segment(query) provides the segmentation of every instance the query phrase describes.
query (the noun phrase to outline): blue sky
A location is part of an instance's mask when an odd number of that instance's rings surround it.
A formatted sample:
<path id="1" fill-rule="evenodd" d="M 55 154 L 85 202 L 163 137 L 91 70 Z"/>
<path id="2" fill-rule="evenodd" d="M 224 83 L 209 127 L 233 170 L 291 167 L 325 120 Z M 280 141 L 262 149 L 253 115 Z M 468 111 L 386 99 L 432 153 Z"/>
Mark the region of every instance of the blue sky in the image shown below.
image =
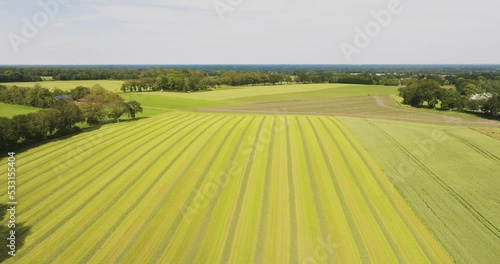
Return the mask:
<path id="1" fill-rule="evenodd" d="M 500 4 L 490 0 L 463 1 L 397 0 L 354 0 L 350 1 L 320 0 L 143 0 L 41 0 L 42 3 L 57 3 L 58 9 L 51 16 L 37 1 L 23 0 L 0 0 L 0 64 L 273 64 L 393 64 L 462 63 L 500 63 L 500 36 L 497 29 L 500 24 L 500 17 L 496 14 Z M 39 31 L 31 37 L 23 34 L 24 20 L 33 23 L 34 17 L 43 18 L 44 14 L 39 13 L 45 13 L 47 20 L 34 27 Z M 389 12 L 389 4 L 397 4 L 400 12 L 392 13 L 389 23 L 381 25 L 372 13 Z M 356 46 L 357 28 L 368 37 L 368 45 Z M 377 22 L 380 28 L 372 28 L 371 36 L 366 35 L 366 26 Z M 350 53 L 341 49 L 342 45 L 349 48 Z M 218 12 L 214 5 L 220 8 Z"/>

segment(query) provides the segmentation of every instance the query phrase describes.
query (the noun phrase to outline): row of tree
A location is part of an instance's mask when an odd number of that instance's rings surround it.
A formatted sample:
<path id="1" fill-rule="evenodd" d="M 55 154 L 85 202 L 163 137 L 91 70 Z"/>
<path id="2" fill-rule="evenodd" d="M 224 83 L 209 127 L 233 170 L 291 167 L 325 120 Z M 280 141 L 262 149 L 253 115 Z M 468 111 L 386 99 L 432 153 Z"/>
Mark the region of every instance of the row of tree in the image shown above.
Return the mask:
<path id="1" fill-rule="evenodd" d="M 396 86 L 400 85 L 400 77 L 394 75 L 384 76 L 365 74 L 343 74 L 320 71 L 300 72 L 295 76 L 274 72 L 242 72 L 232 71 L 212 72 L 208 73 L 203 71 L 195 70 L 155 69 L 142 72 L 139 79 L 127 80 L 120 89 L 124 92 L 163 91 L 179 91 L 184 92 L 204 90 L 221 86 L 274 85 L 293 82 L 298 83 L 335 83 L 358 84 L 375 84 L 392 86 Z"/>
<path id="2" fill-rule="evenodd" d="M 277 73 L 255 72 L 246 72 L 226 71 L 222 72 L 218 75 L 210 75 L 206 72 L 197 70 L 155 69 L 142 72 L 139 79 L 134 79 L 126 81 L 120 89 L 124 92 L 162 91 L 175 91 L 184 92 L 205 90 L 223 85 L 232 86 L 255 85 L 273 85 L 293 81 L 290 76 Z"/>
<path id="3" fill-rule="evenodd" d="M 82 111 L 86 122 L 91 125 L 94 125 L 109 118 L 114 122 L 118 122 L 120 117 L 125 114 L 134 119 L 138 113 L 142 113 L 143 109 L 139 103 L 135 101 L 125 102 L 123 98 L 116 94 L 105 89 L 98 85 L 96 85 L 89 89 L 88 88 L 88 93 L 79 100 L 78 105 Z M 80 87 L 81 92 L 86 88 Z"/>
<path id="4" fill-rule="evenodd" d="M 82 110 L 71 100 L 61 100 L 56 103 L 53 108 L 42 110 L 35 113 L 31 113 L 23 115 L 17 115 L 10 119 L 5 117 L 0 117 L 0 149 L 12 151 L 18 147 L 43 141 L 50 138 L 66 135 L 74 132 L 78 130 L 76 124 L 85 120 Z"/>
<path id="5" fill-rule="evenodd" d="M 396 86 L 400 85 L 400 76 L 392 75 L 381 75 L 362 73 L 357 73 L 351 74 L 330 72 L 318 71 L 314 71 L 310 72 L 300 72 L 296 75 L 295 81 L 301 83 L 333 83 L 356 84 L 377 85 Z"/>
<path id="6" fill-rule="evenodd" d="M 95 85 L 91 88 L 82 86 L 78 86 L 68 92 L 58 89 L 52 91 L 37 84 L 32 88 L 8 87 L 0 87 L 0 101 L 5 103 L 23 105 L 41 108 L 50 108 L 57 104 L 59 100 L 70 99 L 74 100 L 82 111 L 87 123 L 93 125 L 110 118 L 114 121 L 118 121 L 122 115 L 127 114 L 134 119 L 138 112 L 142 112 L 142 108 L 139 103 L 134 101 L 126 102 L 118 95 L 106 89 L 99 85 Z"/>
<path id="7" fill-rule="evenodd" d="M 135 101 L 125 102 L 123 98 L 116 94 L 107 90 L 97 84 L 96 86 L 89 88 L 80 86 L 70 91 L 70 94 L 57 100 L 53 96 L 60 93 L 47 93 L 45 88 L 38 87 L 32 88 L 26 88 L 27 92 L 21 95 L 27 96 L 31 96 L 33 91 L 45 91 L 39 99 L 41 103 L 31 105 L 43 108 L 47 108 L 34 113 L 22 115 L 17 115 L 10 119 L 5 117 L 0 117 L 0 149 L 4 150 L 13 150 L 21 146 L 32 144 L 78 131 L 77 123 L 86 122 L 91 125 L 95 125 L 108 120 L 116 122 L 125 114 L 134 119 L 136 118 L 137 113 L 142 113 L 143 109 L 139 103 Z M 21 98 L 13 103 L 20 102 L 24 105 L 25 102 L 30 102 L 30 98 Z"/>
<path id="8" fill-rule="evenodd" d="M 0 72 L 0 82 L 31 82 L 40 81 L 43 79 L 37 75 L 32 72 L 21 69 L 19 69 L 9 70 L 11 69 Z"/>
<path id="9" fill-rule="evenodd" d="M 139 79 L 125 81 L 121 88 L 122 92 L 132 92 L 155 91 L 181 91 L 183 92 L 205 90 L 209 88 L 210 84 L 210 78 L 204 73 L 200 71 L 176 70 L 157 69 L 148 71 L 142 73 Z"/>
<path id="10" fill-rule="evenodd" d="M 58 89 L 51 92 L 48 88 L 43 88 L 38 84 L 31 88 L 25 87 L 10 87 L 0 86 L 0 102 L 11 104 L 21 105 L 40 108 L 49 108 L 53 106 L 55 101 L 55 97 L 59 95 L 67 93 Z"/>
<path id="11" fill-rule="evenodd" d="M 436 80 L 430 79 L 421 80 L 409 79 L 404 80 L 405 86 L 399 89 L 399 94 L 403 99 L 405 104 L 417 107 L 422 107 L 435 108 L 439 103 L 441 109 L 446 110 L 481 112 L 491 116 L 496 117 L 500 115 L 500 81 L 496 80 L 485 80 L 482 86 L 477 86 L 474 81 L 464 79 L 456 82 L 455 87 L 443 87 Z"/>
<path id="12" fill-rule="evenodd" d="M 121 68 L 120 67 L 106 68 L 98 67 L 100 68 L 80 67 L 27 67 L 23 68 L 17 67 L 4 67 L 0 67 L 0 82 L 31 82 L 42 81 L 42 77 L 49 76 L 56 80 L 100 80 L 113 79 L 117 80 L 132 79 L 138 79 L 143 69 Z"/>
<path id="13" fill-rule="evenodd" d="M 500 67 L 492 65 L 465 65 L 461 66 L 431 65 L 416 66 L 410 65 L 315 65 L 195 65 L 188 66 L 162 65 L 125 65 L 121 66 L 112 65 L 108 66 L 40 66 L 32 67 L 0 66 L 0 82 L 25 82 L 42 81 L 42 77 L 49 76 L 56 80 L 103 80 L 107 79 L 124 80 L 139 80 L 136 84 L 125 86 L 123 90 L 132 91 L 163 90 L 182 91 L 196 91 L 224 85 L 238 86 L 249 85 L 275 84 L 292 82 L 305 83 L 343 83 L 362 84 L 399 85 L 400 78 L 432 79 L 443 85 L 451 84 L 455 85 L 464 80 L 473 82 L 477 86 L 481 86 L 485 80 L 500 80 Z"/>
<path id="14" fill-rule="evenodd" d="M 55 69 L 45 72 L 49 75 L 42 75 L 45 76 L 52 76 L 54 80 L 100 80 L 113 79 L 117 80 L 134 79 L 138 78 L 140 74 L 141 70 L 139 69 L 91 69 L 67 68 L 65 69 Z"/>
<path id="15" fill-rule="evenodd" d="M 69 91 L 69 92 L 56 88 L 51 91 L 47 88 L 42 87 L 40 84 L 35 84 L 34 87 L 18 87 L 16 86 L 8 87 L 0 85 L 0 102 L 39 108 L 52 108 L 60 96 L 73 98 L 71 99 L 76 100 L 81 99 L 90 93 L 90 88 L 79 86 Z"/>

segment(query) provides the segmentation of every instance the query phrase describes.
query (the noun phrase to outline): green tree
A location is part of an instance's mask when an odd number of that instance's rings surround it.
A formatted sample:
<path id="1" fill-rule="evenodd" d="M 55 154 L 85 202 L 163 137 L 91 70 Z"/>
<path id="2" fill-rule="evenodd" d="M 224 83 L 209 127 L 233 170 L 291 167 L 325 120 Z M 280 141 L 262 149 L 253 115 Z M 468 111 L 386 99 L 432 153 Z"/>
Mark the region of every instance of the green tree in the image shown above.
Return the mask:
<path id="1" fill-rule="evenodd" d="M 164 91 L 168 90 L 169 86 L 168 81 L 168 77 L 165 75 L 161 75 L 163 76 L 158 76 L 156 79 L 156 85 L 157 89 Z"/>
<path id="2" fill-rule="evenodd" d="M 91 125 L 95 125 L 97 124 L 106 117 L 105 107 L 106 103 L 105 99 L 98 95 L 93 94 L 89 94 L 83 98 L 81 102 L 78 106 L 79 106 L 84 116 L 87 123 Z"/>
<path id="3" fill-rule="evenodd" d="M 40 119 L 44 120 L 47 130 L 48 136 L 52 136 L 56 131 L 58 126 L 57 122 L 59 118 L 59 111 L 55 108 L 49 108 L 51 109 L 42 110 L 37 112 L 39 116 Z"/>
<path id="4" fill-rule="evenodd" d="M 143 111 L 142 107 L 141 107 L 140 103 L 139 103 L 135 101 L 131 101 L 126 103 L 127 109 L 128 114 L 134 119 L 136 118 L 136 114 L 138 113 L 142 113 Z"/>
<path id="5" fill-rule="evenodd" d="M 442 89 L 441 94 L 440 93 L 439 98 L 441 102 L 441 109 L 446 110 L 450 110 L 455 109 L 461 112 L 464 108 L 464 103 L 463 98 L 456 90 L 452 89 Z"/>
<path id="6" fill-rule="evenodd" d="M 118 122 L 120 117 L 124 114 L 129 110 L 128 106 L 124 103 L 122 98 L 122 100 L 113 100 L 109 102 L 106 104 L 107 108 L 107 116 L 113 120 L 114 122 Z"/>
<path id="7" fill-rule="evenodd" d="M 77 87 L 71 90 L 70 93 L 71 96 L 73 100 L 78 100 L 83 98 L 89 94 L 90 94 L 90 89 L 87 87 L 81 86 L 77 86 Z"/>
<path id="8" fill-rule="evenodd" d="M 26 130 L 27 128 L 26 135 L 26 140 L 29 141 L 34 142 L 44 140 L 47 134 L 43 132 L 48 130 L 48 127 L 43 120 L 38 118 L 38 114 L 36 113 L 30 113 L 26 115 Z"/>
<path id="9" fill-rule="evenodd" d="M 419 83 L 417 89 L 418 93 L 420 94 L 423 101 L 426 102 L 429 108 L 434 108 L 435 106 L 439 101 L 439 99 L 438 99 L 442 89 L 440 85 L 437 81 L 433 80 L 425 80 L 420 82 Z"/>
<path id="10" fill-rule="evenodd" d="M 14 150 L 15 147 L 19 138 L 17 134 L 14 130 L 12 124 L 11 119 L 4 117 L 0 117 L 0 150 L 5 150 L 10 151 Z"/>
<path id="11" fill-rule="evenodd" d="M 486 101 L 482 107 L 482 110 L 486 113 L 494 117 L 496 117 L 500 115 L 500 95 L 494 95 L 494 96 L 490 98 Z"/>
<path id="12" fill-rule="evenodd" d="M 108 118 L 109 118 L 116 122 L 123 114 L 127 112 L 128 109 L 123 99 L 118 95 L 112 92 L 108 91 L 99 85 L 94 85 L 90 90 L 90 94 L 84 97 L 79 104 L 79 106 L 82 111 L 86 121 L 89 125 L 94 125 Z"/>
<path id="13" fill-rule="evenodd" d="M 410 83 L 406 86 L 398 89 L 399 93 L 399 95 L 403 98 L 403 102 L 404 104 L 408 104 L 412 106 L 421 106 L 422 104 L 422 100 L 421 96 L 418 91 L 418 86 L 416 82 L 411 82 L 413 83 Z"/>
<path id="14" fill-rule="evenodd" d="M 57 111 L 56 121 L 55 126 L 57 130 L 63 133 L 67 133 L 72 131 L 76 128 L 76 124 L 85 121 L 84 115 L 81 109 L 76 105 L 74 101 L 70 99 L 60 100 L 56 103 L 55 108 Z M 52 115 L 53 113 L 49 113 Z"/>
<path id="15" fill-rule="evenodd" d="M 11 135 L 14 140 L 15 137 L 16 142 L 24 141 L 25 139 L 29 137 L 28 126 L 27 128 L 28 120 L 28 119 L 26 115 L 17 115 L 13 117 L 12 118 L 10 123 Z"/>

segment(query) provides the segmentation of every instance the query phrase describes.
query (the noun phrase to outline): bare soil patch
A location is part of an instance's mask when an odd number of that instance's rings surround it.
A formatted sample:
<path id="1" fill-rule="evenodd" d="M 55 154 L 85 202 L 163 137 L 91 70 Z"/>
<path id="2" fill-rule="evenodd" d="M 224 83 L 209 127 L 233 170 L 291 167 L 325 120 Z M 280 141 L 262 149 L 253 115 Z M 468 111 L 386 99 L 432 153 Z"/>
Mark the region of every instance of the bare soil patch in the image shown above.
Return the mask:
<path id="1" fill-rule="evenodd" d="M 401 106 L 392 96 L 364 96 L 360 97 L 341 98 L 318 100 L 295 101 L 268 103 L 262 103 L 222 107 L 198 109 L 194 111 L 211 112 L 246 113 L 259 114 L 293 114 L 316 115 L 350 116 L 409 121 L 438 124 L 443 124 L 463 126 L 494 127 L 500 127 L 500 121 L 484 119 L 473 115 L 448 111 L 441 111 L 426 109 L 418 109 Z"/>

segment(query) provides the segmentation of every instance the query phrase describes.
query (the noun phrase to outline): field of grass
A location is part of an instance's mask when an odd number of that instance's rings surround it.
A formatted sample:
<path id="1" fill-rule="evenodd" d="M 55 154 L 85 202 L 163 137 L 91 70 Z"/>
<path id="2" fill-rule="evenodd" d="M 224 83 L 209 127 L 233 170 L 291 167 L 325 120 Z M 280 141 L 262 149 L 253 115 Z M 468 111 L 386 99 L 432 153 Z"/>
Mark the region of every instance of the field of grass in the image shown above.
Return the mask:
<path id="1" fill-rule="evenodd" d="M 394 187 L 368 152 L 363 148 L 350 131 L 335 118 L 315 116 L 182 113 L 175 112 L 129 123 L 109 125 L 97 130 L 46 144 L 17 155 L 17 173 L 19 205 L 17 220 L 30 230 L 16 256 L 5 263 L 313 263 L 353 263 L 357 262 L 390 263 L 452 263 L 452 259 Z M 0 170 L 6 171 L 5 159 L 0 161 Z M 6 189 L 5 177 L 0 188 Z"/>
<path id="2" fill-rule="evenodd" d="M 310 90 L 299 92 L 268 95 L 260 95 L 233 99 L 234 101 L 242 103 L 258 103 L 273 102 L 296 101 L 308 101 L 330 99 L 342 98 L 363 97 L 377 95 L 393 95 L 398 93 L 397 89 L 400 87 L 389 86 L 369 85 L 331 84 L 329 85 L 324 85 L 328 88 L 319 90 Z"/>
<path id="3" fill-rule="evenodd" d="M 458 126 L 482 126 L 496 127 L 500 127 L 500 122 L 493 120 L 484 119 L 473 115 L 451 111 L 439 111 L 431 109 L 421 108 L 411 108 L 400 105 L 392 96 L 359 96 L 355 97 L 346 97 L 329 99 L 279 102 L 269 103 L 237 104 L 230 106 L 205 108 L 197 109 L 197 111 L 206 112 L 224 112 L 254 114 L 278 113 L 285 114 L 304 114 L 345 116 L 364 117 L 395 120 L 401 120 L 415 122 L 437 124 L 448 124 Z M 490 135 L 495 136 L 495 130 L 489 131 Z"/>
<path id="4" fill-rule="evenodd" d="M 0 103 L 0 116 L 2 117 L 6 117 L 10 118 L 16 115 L 26 114 L 39 111 L 41 109 L 31 107 L 16 105 L 15 105 Z"/>
<path id="5" fill-rule="evenodd" d="M 123 84 L 123 81 L 115 80 L 89 80 L 67 81 L 58 81 L 46 80 L 48 81 L 34 82 L 26 82 L 4 83 L 0 83 L 0 85 L 8 86 L 28 87 L 32 87 L 36 84 L 40 84 L 43 87 L 50 89 L 58 88 L 64 90 L 70 90 L 78 86 L 92 87 L 93 85 L 98 84 L 110 91 L 116 92 L 120 92 L 121 85 Z"/>
<path id="6" fill-rule="evenodd" d="M 500 186 L 500 143 L 498 139 L 500 122 L 462 113 L 411 108 L 398 104 L 394 97 L 397 87 L 325 84 L 241 87 L 196 93 L 118 93 L 127 101 L 139 101 L 145 110 L 144 119 L 107 125 L 95 130 L 45 144 L 17 155 L 18 195 L 23 202 L 18 211 L 18 222 L 23 222 L 26 238 L 21 238 L 18 256 L 6 263 L 179 263 L 452 263 L 493 263 L 500 258 Z M 6 161 L 2 159 L 0 169 L 5 171 Z M 0 188 L 7 189 L 3 179 Z"/>
<path id="7" fill-rule="evenodd" d="M 151 116 L 171 111 L 178 110 L 186 110 L 199 108 L 220 107 L 232 105 L 230 103 L 217 101 L 210 101 L 199 99 L 193 99 L 169 96 L 160 96 L 150 93 L 118 93 L 126 101 L 136 101 L 140 103 L 143 108 L 144 112 L 141 114 L 139 114 L 140 117 Z"/>
<path id="8" fill-rule="evenodd" d="M 500 177 L 500 141 L 482 134 L 467 127 L 443 126 L 347 117 L 340 117 L 341 122 L 354 134 L 375 158 L 389 178 L 421 218 L 459 263 L 494 263 L 500 259 L 500 195 Z"/>
<path id="9" fill-rule="evenodd" d="M 241 87 L 238 89 L 226 89 L 195 93 L 184 93 L 160 92 L 152 93 L 158 95 L 180 97 L 184 98 L 209 100 L 216 101 L 232 101 L 240 103 L 248 102 L 246 103 L 261 102 L 258 100 L 269 101 L 264 98 L 272 98 L 276 96 L 280 97 L 288 94 L 296 95 L 296 98 L 301 98 L 300 93 L 305 92 L 308 94 L 313 91 L 318 91 L 335 88 L 341 88 L 349 85 L 331 84 L 290 84 L 288 85 L 260 86 L 251 86 Z M 302 100 L 307 99 L 302 97 Z"/>

